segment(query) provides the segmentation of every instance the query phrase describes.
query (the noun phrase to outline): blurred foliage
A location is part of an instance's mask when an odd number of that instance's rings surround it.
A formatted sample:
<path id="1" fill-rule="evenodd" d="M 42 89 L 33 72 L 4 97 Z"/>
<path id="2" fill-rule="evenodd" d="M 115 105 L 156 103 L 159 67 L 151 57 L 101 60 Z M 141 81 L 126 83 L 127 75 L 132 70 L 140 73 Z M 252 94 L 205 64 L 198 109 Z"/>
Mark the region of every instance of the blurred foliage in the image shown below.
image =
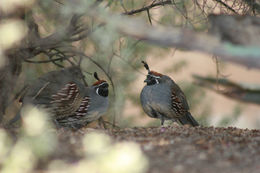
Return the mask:
<path id="1" fill-rule="evenodd" d="M 177 62 L 173 65 L 174 66 L 168 69 L 166 69 L 166 72 L 172 73 L 172 72 L 176 73 L 180 71 L 186 67 L 188 66 L 188 65 L 187 61 L 183 60 L 181 60 Z"/>
<path id="2" fill-rule="evenodd" d="M 46 118 L 48 116 L 44 110 L 35 107 L 27 106 L 23 112 L 24 121 L 20 133 L 15 141 L 5 130 L 0 129 L 0 173 L 18 173 L 23 172 L 32 173 L 43 163 L 47 164 L 44 172 L 55 173 L 60 172 L 65 173 L 78 172 L 76 173 L 86 172 L 86 170 L 91 173 L 95 173 L 99 172 L 106 173 L 141 173 L 146 172 L 148 165 L 148 161 L 142 152 L 140 147 L 138 144 L 131 142 L 112 142 L 109 136 L 102 133 L 92 132 L 85 135 L 82 140 L 82 152 L 84 152 L 83 158 L 81 158 L 77 164 L 69 163 L 62 159 L 53 160 L 55 152 L 57 148 L 58 137 L 56 132 Z"/>
<path id="3" fill-rule="evenodd" d="M 51 129 L 49 124 L 46 118 L 48 116 L 44 110 L 40 110 L 34 107 L 28 106 L 23 110 L 22 114 L 24 118 L 24 122 L 20 132 L 19 137 L 15 142 L 10 138 L 4 130 L 1 130 L 1 142 L 4 147 L 0 147 L 1 158 L 0 163 L 1 172 L 6 173 L 33 172 L 33 170 L 39 161 L 44 161 L 54 150 L 56 146 L 57 140 L 56 142 L 55 132 Z"/>
<path id="4" fill-rule="evenodd" d="M 236 105 L 233 109 L 230 115 L 224 115 L 222 119 L 218 122 L 218 126 L 225 127 L 232 125 L 233 123 L 237 121 L 241 114 L 243 110 L 241 107 L 242 106 Z"/>

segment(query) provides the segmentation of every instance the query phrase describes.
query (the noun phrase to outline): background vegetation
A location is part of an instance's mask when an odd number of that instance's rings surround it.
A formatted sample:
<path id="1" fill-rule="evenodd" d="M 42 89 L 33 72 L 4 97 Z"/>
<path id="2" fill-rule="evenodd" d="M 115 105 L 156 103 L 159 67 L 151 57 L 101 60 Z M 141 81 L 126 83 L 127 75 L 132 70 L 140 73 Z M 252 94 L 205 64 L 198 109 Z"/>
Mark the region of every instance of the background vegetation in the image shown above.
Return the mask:
<path id="1" fill-rule="evenodd" d="M 129 172 L 133 173 L 146 172 L 149 166 L 148 160 L 138 144 L 131 142 L 116 142 L 103 133 L 87 133 L 79 140 L 60 131 L 56 132 L 46 121 L 47 114 L 35 108 L 29 109 L 18 132 L 13 135 L 13 129 L 5 130 L 6 124 L 18 111 L 20 107 L 18 102 L 23 86 L 45 73 L 75 64 L 80 64 L 89 86 L 94 80 L 91 74 L 96 71 L 110 83 L 110 109 L 104 120 L 121 127 L 135 126 L 137 121 L 142 121 L 144 126 L 158 125 L 157 120 L 143 121 L 145 114 L 140 111 L 136 116 L 124 116 L 125 110 L 140 109 L 139 96 L 139 90 L 143 85 L 142 81 L 146 73 L 142 67 L 141 60 L 146 60 L 155 67 L 157 62 L 167 61 L 167 56 L 175 57 L 176 52 L 200 51 L 208 54 L 214 61 L 216 74 L 212 76 L 193 76 L 194 84 L 185 79 L 177 80 L 186 94 L 191 106 L 191 111 L 202 125 L 209 125 L 212 112 L 215 106 L 202 88 L 206 88 L 216 93 L 237 101 L 258 105 L 260 102 L 259 87 L 252 87 L 231 81 L 228 77 L 222 74 L 226 61 L 254 69 L 260 69 L 260 44 L 259 21 L 260 5 L 259 0 L 126 0 L 11 0 L 1 0 L 0 7 L 0 141 L 0 172 L 6 173 L 25 172 L 34 172 L 39 169 L 48 172 L 94 172 Z M 244 105 L 237 104 L 229 109 L 229 114 L 215 123 L 216 126 L 229 126 L 243 113 Z M 189 63 L 196 63 L 195 57 L 190 62 L 183 59 L 175 61 L 172 66 L 163 71 L 168 74 L 172 73 L 176 76 L 189 68 Z M 241 130 L 231 129 L 231 137 L 223 139 L 214 139 L 215 143 L 222 145 L 232 141 L 237 145 Z M 162 146 L 177 142 L 165 138 L 158 144 Z M 202 146 L 212 137 L 211 131 L 207 138 L 196 142 Z M 257 131 L 251 131 L 256 141 L 251 143 L 253 147 L 257 148 Z M 189 133 L 185 127 L 179 127 L 179 132 L 184 130 Z M 151 144 L 146 146 L 147 150 L 155 146 Z M 157 134 L 158 129 L 154 129 L 153 134 Z M 196 134 L 202 133 L 199 128 Z M 234 134 L 239 136 L 233 139 Z M 156 147 L 158 142 L 155 137 Z M 257 152 L 252 152 L 252 157 Z"/>

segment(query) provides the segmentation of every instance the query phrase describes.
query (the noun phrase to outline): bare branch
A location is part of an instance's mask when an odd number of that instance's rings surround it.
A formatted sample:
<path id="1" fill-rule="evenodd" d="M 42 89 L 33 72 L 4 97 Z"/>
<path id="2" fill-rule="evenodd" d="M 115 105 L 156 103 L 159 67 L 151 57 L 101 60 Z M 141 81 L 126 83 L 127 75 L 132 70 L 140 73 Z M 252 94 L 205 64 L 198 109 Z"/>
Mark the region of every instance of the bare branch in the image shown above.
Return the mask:
<path id="1" fill-rule="evenodd" d="M 69 25 L 65 28 L 63 28 L 44 38 L 36 37 L 28 37 L 29 39 L 29 45 L 26 44 L 21 46 L 19 49 L 20 50 L 24 53 L 23 58 L 26 59 L 31 58 L 42 52 L 46 51 L 46 50 L 64 46 L 65 45 L 66 47 L 66 43 L 68 44 L 71 42 L 80 40 L 88 36 L 89 32 L 87 27 L 83 25 L 80 25 L 79 21 L 82 16 L 83 15 L 74 15 L 71 20 Z M 31 50 L 30 53 L 27 53 L 28 49 Z M 36 23 L 35 26 L 37 26 Z"/>
<path id="2" fill-rule="evenodd" d="M 216 1 L 218 3 L 220 3 L 222 5 L 235 14 L 238 14 L 234 9 L 224 2 L 220 0 L 213 0 Z"/>
<path id="3" fill-rule="evenodd" d="M 147 6 L 140 8 L 141 9 L 131 10 L 132 11 L 122 13 L 122 14 L 127 15 L 131 15 L 136 14 L 141 12 L 146 11 L 152 8 L 159 6 L 168 5 L 173 4 L 172 0 L 164 0 L 166 1 L 162 1 L 155 3 L 153 3 Z"/>
<path id="4" fill-rule="evenodd" d="M 149 9 L 147 9 L 147 13 L 150 25 L 151 24 L 152 25 L 151 15 L 150 14 Z"/>
<path id="5" fill-rule="evenodd" d="M 258 3 L 256 2 L 258 1 L 252 0 L 241 0 L 243 1 L 251 8 L 254 13 L 255 15 L 255 13 L 258 14 L 260 13 L 260 4 Z"/>
<path id="6" fill-rule="evenodd" d="M 45 60 L 33 61 L 35 60 L 24 59 L 25 62 L 30 63 L 40 64 L 45 63 L 51 63 L 52 62 L 64 60 L 64 58 L 57 58 L 55 59 Z"/>

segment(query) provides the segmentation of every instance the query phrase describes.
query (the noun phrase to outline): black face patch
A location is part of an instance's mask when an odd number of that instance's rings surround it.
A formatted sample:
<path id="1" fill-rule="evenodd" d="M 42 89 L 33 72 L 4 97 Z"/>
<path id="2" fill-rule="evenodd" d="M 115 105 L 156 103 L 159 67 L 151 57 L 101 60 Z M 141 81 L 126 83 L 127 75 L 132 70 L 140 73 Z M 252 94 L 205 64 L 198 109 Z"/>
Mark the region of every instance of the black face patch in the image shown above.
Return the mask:
<path id="1" fill-rule="evenodd" d="M 146 79 L 147 80 L 143 81 L 147 83 L 147 85 L 153 85 L 161 83 L 159 81 L 160 77 L 158 76 L 159 77 L 152 75 L 148 74 Z"/>
<path id="2" fill-rule="evenodd" d="M 96 93 L 101 96 L 106 97 L 107 97 L 109 92 L 108 89 L 109 86 L 108 83 L 104 82 L 100 84 L 94 89 L 96 89 Z"/>

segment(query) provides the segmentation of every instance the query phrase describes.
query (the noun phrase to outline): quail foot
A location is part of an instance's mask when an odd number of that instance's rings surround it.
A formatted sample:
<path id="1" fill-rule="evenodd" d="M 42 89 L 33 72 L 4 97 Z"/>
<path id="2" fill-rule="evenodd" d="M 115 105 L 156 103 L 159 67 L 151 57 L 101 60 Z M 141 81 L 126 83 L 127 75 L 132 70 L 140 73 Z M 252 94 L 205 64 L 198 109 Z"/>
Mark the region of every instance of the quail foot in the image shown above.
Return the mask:
<path id="1" fill-rule="evenodd" d="M 145 113 L 149 116 L 153 118 L 157 118 L 161 120 L 161 125 L 163 125 L 165 120 L 173 120 L 178 122 L 184 125 L 189 124 L 193 126 L 199 126 L 198 122 L 194 119 L 189 111 L 189 107 L 186 98 L 184 94 L 180 88 L 169 76 L 165 75 L 159 73 L 154 71 L 150 71 L 148 64 L 146 62 L 142 61 L 145 67 L 148 71 L 145 81 L 146 85 L 144 87 L 141 92 L 140 98 L 143 109 Z"/>
<path id="2" fill-rule="evenodd" d="M 44 75 L 36 80 L 31 84 L 27 88 L 20 100 L 22 103 L 22 107 L 27 104 L 31 104 L 38 107 L 46 109 L 50 115 L 50 117 L 55 123 L 59 127 L 67 127 L 76 129 L 81 127 L 91 122 L 96 120 L 105 113 L 108 107 L 108 84 L 106 81 L 98 79 L 97 73 L 94 73 L 94 77 L 98 80 L 91 86 L 87 86 L 83 84 L 82 79 L 82 74 L 79 68 L 75 66 L 61 70 L 50 72 Z M 11 123 L 19 119 L 20 115 L 18 114 Z"/>

